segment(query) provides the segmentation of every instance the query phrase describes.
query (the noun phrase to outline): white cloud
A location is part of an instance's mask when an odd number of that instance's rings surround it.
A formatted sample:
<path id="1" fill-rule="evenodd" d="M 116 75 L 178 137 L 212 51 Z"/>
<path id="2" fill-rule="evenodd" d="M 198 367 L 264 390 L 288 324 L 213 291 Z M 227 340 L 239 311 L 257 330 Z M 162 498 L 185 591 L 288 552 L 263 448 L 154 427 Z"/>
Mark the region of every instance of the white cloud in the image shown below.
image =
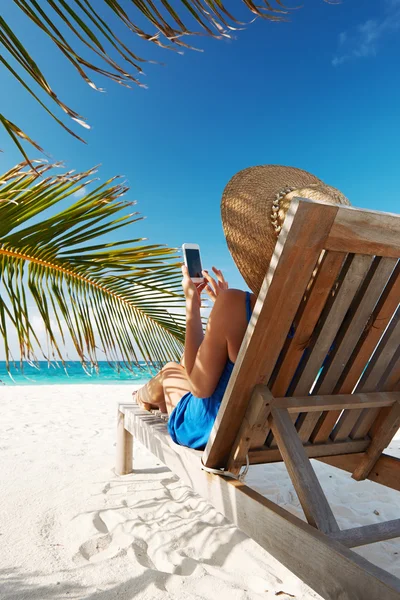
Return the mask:
<path id="1" fill-rule="evenodd" d="M 83 197 L 86 193 L 86 189 L 87 188 L 83 187 L 77 190 L 77 191 L 73 193 L 73 197 L 79 199 Z"/>
<path id="2" fill-rule="evenodd" d="M 384 13 L 381 18 L 369 19 L 360 24 L 353 30 L 340 32 L 338 39 L 338 50 L 332 61 L 332 65 L 336 67 L 344 63 L 362 58 L 372 57 L 376 55 L 378 51 L 380 43 L 387 36 L 400 29 L 400 0 L 386 0 L 385 4 Z"/>

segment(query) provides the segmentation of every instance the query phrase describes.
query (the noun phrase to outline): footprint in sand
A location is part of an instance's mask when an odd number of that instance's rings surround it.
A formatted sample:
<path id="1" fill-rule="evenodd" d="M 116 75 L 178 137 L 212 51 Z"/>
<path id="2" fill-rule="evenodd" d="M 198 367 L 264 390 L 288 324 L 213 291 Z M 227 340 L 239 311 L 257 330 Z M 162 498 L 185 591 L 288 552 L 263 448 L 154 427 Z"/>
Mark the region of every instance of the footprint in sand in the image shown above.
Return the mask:
<path id="1" fill-rule="evenodd" d="M 107 494 L 111 488 L 111 484 L 109 483 L 107 483 L 104 487 L 101 492 L 103 494 Z"/>
<path id="2" fill-rule="evenodd" d="M 95 556 L 100 553 L 104 552 L 110 545 L 112 541 L 112 537 L 108 534 L 103 536 L 90 540 L 81 545 L 79 549 L 79 553 L 85 560 L 89 561 Z M 77 560 L 73 562 L 78 562 Z"/>
<path id="3" fill-rule="evenodd" d="M 81 531 L 83 531 L 91 537 L 85 541 L 80 545 L 78 550 L 73 557 L 73 562 L 77 564 L 82 564 L 83 561 L 90 561 L 98 555 L 105 552 L 109 547 L 112 542 L 112 536 L 111 536 L 107 526 L 97 511 L 93 516 L 87 515 L 83 515 L 80 519 Z"/>
<path id="4" fill-rule="evenodd" d="M 138 562 L 142 566 L 150 569 L 155 570 L 156 568 L 150 557 L 148 553 L 148 545 L 146 541 L 142 539 L 136 539 L 130 546 L 127 550 L 127 554 L 130 559 L 134 562 Z"/>
<path id="5" fill-rule="evenodd" d="M 148 548 L 147 544 L 144 540 L 135 538 L 131 531 L 131 525 L 126 525 L 126 516 L 118 510 L 110 509 L 79 516 L 80 524 L 80 529 L 87 538 L 79 547 L 72 559 L 74 563 L 79 565 L 88 562 L 94 563 L 108 560 L 117 556 L 126 555 L 134 562 L 140 564 L 146 568 L 154 568 L 154 565 L 148 555 Z"/>

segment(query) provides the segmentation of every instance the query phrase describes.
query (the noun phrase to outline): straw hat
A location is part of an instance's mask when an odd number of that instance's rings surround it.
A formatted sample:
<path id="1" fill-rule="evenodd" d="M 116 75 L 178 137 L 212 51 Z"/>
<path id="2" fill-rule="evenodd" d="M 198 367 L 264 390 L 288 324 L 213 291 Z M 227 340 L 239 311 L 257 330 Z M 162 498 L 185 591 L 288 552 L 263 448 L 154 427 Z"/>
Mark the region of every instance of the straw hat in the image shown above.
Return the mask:
<path id="1" fill-rule="evenodd" d="M 312 174 L 296 168 L 274 165 L 264 165 L 245 169 L 234 175 L 227 185 L 222 196 L 221 210 L 223 227 L 229 250 L 240 272 L 251 290 L 258 294 L 275 247 L 276 241 L 292 198 L 298 196 L 330 203 L 351 204 L 339 190 L 325 184 Z"/>

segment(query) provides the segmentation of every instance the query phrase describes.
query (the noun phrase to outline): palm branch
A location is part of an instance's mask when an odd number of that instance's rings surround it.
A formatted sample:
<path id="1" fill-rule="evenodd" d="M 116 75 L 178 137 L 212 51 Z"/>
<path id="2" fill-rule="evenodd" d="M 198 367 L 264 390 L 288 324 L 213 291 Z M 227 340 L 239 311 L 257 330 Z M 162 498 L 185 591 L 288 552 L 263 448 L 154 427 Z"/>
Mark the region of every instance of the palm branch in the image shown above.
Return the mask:
<path id="1" fill-rule="evenodd" d="M 116 0 L 34 0 L 12 0 L 17 8 L 45 35 L 49 38 L 82 78 L 94 89 L 99 89 L 92 79 L 92 73 L 98 74 L 127 87 L 134 85 L 144 86 L 139 76 L 143 73 L 144 59 L 131 49 L 116 32 L 117 26 L 127 28 L 130 34 L 164 48 L 173 49 L 192 48 L 186 41 L 189 36 L 201 34 L 220 39 L 232 36 L 232 32 L 244 25 L 239 19 L 238 12 L 245 12 L 252 18 L 260 18 L 271 21 L 287 20 L 290 9 L 286 8 L 281 0 L 239 0 L 234 7 L 224 0 L 177 0 L 173 3 L 166 0 L 128 0 L 124 2 Z M 36 84 L 55 108 L 59 108 L 84 127 L 89 127 L 84 118 L 60 99 L 46 78 L 42 69 L 4 18 L 0 16 L 0 61 L 3 66 L 58 124 L 74 136 L 81 139 L 32 89 L 32 84 Z M 24 150 L 21 140 L 41 148 L 16 124 L 0 114 L 0 123 L 28 162 L 28 157 Z M 87 56 L 82 53 L 84 48 Z"/>
<path id="2" fill-rule="evenodd" d="M 119 363 L 129 368 L 143 359 L 148 363 L 157 364 L 180 357 L 184 337 L 183 302 L 176 250 L 158 245 L 143 244 L 144 238 L 109 241 L 109 235 L 120 229 L 127 232 L 144 217 L 132 211 L 132 202 L 121 199 L 128 189 L 117 177 L 99 185 L 93 177 L 95 170 L 75 174 L 71 172 L 55 175 L 55 168 L 60 166 L 36 162 L 34 170 L 26 163 L 21 163 L 0 177 L 0 336 L 3 340 L 7 367 L 13 359 L 9 345 L 10 332 L 18 337 L 20 360 L 36 362 L 38 353 L 47 359 L 64 361 L 65 354 L 64 341 L 70 337 L 82 363 L 98 364 L 99 350 L 111 364 Z M 46 334 L 46 347 L 32 327 L 32 314 L 39 314 Z"/>

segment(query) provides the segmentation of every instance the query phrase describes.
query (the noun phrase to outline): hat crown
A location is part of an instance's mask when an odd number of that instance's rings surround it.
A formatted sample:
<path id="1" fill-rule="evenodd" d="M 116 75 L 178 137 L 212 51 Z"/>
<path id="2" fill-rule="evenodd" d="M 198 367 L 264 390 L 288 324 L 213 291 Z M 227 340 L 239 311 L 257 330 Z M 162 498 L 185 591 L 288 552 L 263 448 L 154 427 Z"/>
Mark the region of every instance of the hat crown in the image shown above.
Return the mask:
<path id="1" fill-rule="evenodd" d="M 327 185 L 313 175 L 300 169 L 276 165 L 264 165 L 245 169 L 234 175 L 227 185 L 222 195 L 221 210 L 223 227 L 229 250 L 238 268 L 250 289 L 257 295 L 260 289 L 275 247 L 276 241 L 292 198 L 299 196 L 331 203 L 350 204 L 347 198 L 337 189 Z"/>

